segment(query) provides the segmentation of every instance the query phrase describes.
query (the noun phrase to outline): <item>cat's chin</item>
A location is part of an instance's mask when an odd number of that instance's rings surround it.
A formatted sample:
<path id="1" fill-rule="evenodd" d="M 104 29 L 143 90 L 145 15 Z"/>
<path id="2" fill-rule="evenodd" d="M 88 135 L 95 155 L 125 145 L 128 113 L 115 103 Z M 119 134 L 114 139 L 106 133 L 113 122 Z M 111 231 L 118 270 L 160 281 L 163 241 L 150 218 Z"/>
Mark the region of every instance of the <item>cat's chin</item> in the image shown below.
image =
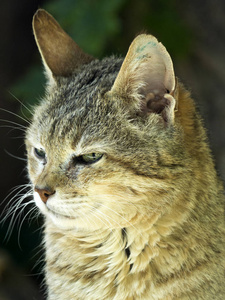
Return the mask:
<path id="1" fill-rule="evenodd" d="M 49 203 L 45 204 L 41 199 L 38 193 L 34 192 L 33 196 L 35 201 L 36 206 L 37 206 L 48 221 L 48 224 L 51 223 L 51 226 L 57 227 L 59 229 L 69 231 L 74 231 L 72 230 L 79 231 L 87 230 L 89 231 L 101 229 L 105 223 L 99 222 L 98 218 L 91 220 L 87 218 L 84 217 L 86 216 L 80 217 L 78 213 L 77 216 L 69 216 L 60 211 L 60 212 L 53 206 L 55 205 L 50 204 L 50 202 L 56 200 L 55 196 L 54 195 L 50 201 L 49 199 Z"/>
<path id="2" fill-rule="evenodd" d="M 125 216 L 110 208 L 108 208 L 104 205 L 101 211 L 101 203 L 94 206 L 90 205 L 90 209 L 84 210 L 79 210 L 80 206 L 71 208 L 73 210 L 66 209 L 68 210 L 63 209 L 63 205 L 58 204 L 63 201 L 55 195 L 51 196 L 51 198 L 45 203 L 42 201 L 38 193 L 34 191 L 34 199 L 37 206 L 47 219 L 53 226 L 63 230 L 93 231 L 97 230 L 117 228 L 123 228 L 134 223 L 136 219 L 136 211 L 131 212 Z M 92 211 L 94 207 L 98 213 L 94 214 Z M 68 211 L 70 214 L 67 214 Z"/>
<path id="3" fill-rule="evenodd" d="M 58 214 L 55 213 L 49 210 L 47 214 L 46 215 L 48 222 L 48 226 L 49 224 L 51 228 L 58 228 L 59 230 L 75 232 L 79 232 L 88 231 L 88 232 L 97 230 L 101 230 L 103 227 L 95 222 L 93 224 L 89 221 L 90 222 L 85 222 L 82 218 L 76 217 L 78 218 L 73 218 Z"/>
<path id="4" fill-rule="evenodd" d="M 64 215 L 54 211 L 53 210 L 48 208 L 46 204 L 41 200 L 37 192 L 34 192 L 34 198 L 36 206 L 37 206 L 44 215 L 52 221 L 55 226 L 61 229 L 66 230 L 72 230 L 76 228 L 77 226 L 77 224 L 76 217 L 73 218 L 69 216 Z"/>
<path id="5" fill-rule="evenodd" d="M 75 218 L 73 219 L 62 215 L 56 214 L 52 212 L 49 212 L 47 216 L 49 217 L 54 225 L 60 229 L 65 230 L 77 230 L 78 228 L 77 223 Z"/>

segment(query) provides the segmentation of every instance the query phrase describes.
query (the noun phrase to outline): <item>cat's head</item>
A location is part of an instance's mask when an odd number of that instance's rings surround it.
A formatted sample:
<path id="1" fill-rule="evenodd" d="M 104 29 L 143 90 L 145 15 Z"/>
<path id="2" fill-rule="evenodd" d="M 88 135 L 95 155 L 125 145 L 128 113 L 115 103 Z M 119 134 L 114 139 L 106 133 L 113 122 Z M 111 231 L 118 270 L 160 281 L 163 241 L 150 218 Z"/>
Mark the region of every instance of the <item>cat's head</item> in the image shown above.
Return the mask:
<path id="1" fill-rule="evenodd" d="M 139 215 L 159 214 L 169 202 L 168 190 L 173 188 L 173 182 L 179 174 L 179 167 L 182 163 L 182 143 L 174 120 L 177 106 L 176 95 L 176 85 L 171 58 L 163 45 L 150 35 L 140 34 L 132 43 L 124 61 L 113 56 L 99 61 L 84 53 L 51 16 L 43 10 L 38 10 L 34 17 L 33 25 L 36 41 L 43 60 L 48 80 L 48 87 L 45 99 L 36 107 L 31 125 L 27 131 L 26 140 L 29 175 L 34 187 L 34 198 L 37 205 L 47 218 L 60 228 L 67 229 L 96 229 L 104 227 L 114 228 L 118 227 L 122 228 L 134 223 Z"/>

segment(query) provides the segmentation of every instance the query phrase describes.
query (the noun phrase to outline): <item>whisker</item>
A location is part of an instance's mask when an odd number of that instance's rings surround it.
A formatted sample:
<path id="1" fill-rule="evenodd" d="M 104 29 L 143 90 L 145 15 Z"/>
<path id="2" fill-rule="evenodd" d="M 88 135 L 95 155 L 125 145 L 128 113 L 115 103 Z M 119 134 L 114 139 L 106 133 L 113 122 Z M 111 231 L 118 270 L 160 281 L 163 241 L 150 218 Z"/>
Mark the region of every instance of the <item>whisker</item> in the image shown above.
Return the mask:
<path id="1" fill-rule="evenodd" d="M 12 193 L 19 189 L 23 187 L 26 187 L 24 188 L 28 187 L 29 184 L 22 184 L 24 185 L 19 185 L 12 188 L 11 192 L 3 199 L 3 204 L 4 202 L 4 201 L 8 199 L 9 198 L 11 194 L 14 194 Z"/>
<path id="2" fill-rule="evenodd" d="M 103 204 L 102 202 L 100 203 L 101 205 L 102 206 L 106 208 L 117 215 L 125 221 L 133 228 L 136 230 L 137 230 L 138 234 L 140 234 L 142 237 L 142 233 L 128 220 L 122 215 L 108 206 Z M 109 196 L 111 195 L 106 195 L 102 194 L 104 195 L 99 195 L 100 196 L 102 197 Z M 92 198 L 98 197 L 98 195 L 97 195 L 96 195 Z M 111 199 L 110 200 L 111 202 Z"/>
<path id="3" fill-rule="evenodd" d="M 112 223 L 108 220 L 106 219 L 109 218 L 115 223 L 119 226 L 119 223 L 115 222 L 115 220 L 113 220 L 110 216 L 106 215 L 103 213 L 98 209 L 95 211 L 95 213 L 101 214 L 103 218 L 104 217 L 107 218 L 103 220 L 106 220 L 111 226 L 112 228 Z M 123 244 L 121 239 L 117 237 L 117 241 L 119 241 L 121 248 L 124 248 L 124 244 Z M 101 222 L 102 221 L 105 225 L 107 224 L 104 223 L 102 218 L 99 218 Z M 120 229 L 123 231 L 126 229 L 122 228 Z M 113 230 L 109 228 L 112 233 L 113 231 Z M 93 213 L 94 214 L 94 211 Z"/>
<path id="4" fill-rule="evenodd" d="M 44 252 L 45 244 L 44 239 L 42 239 L 40 244 L 35 247 L 32 252 L 34 253 L 31 259 L 33 260 L 35 259 L 36 261 L 32 268 L 32 271 L 36 268 L 43 270 L 44 269 L 45 261 L 45 250 Z M 39 231 L 40 233 L 40 228 L 39 228 L 35 230 L 35 232 Z"/>
<path id="5" fill-rule="evenodd" d="M 5 119 L 0 119 L 0 121 L 10 123 L 10 124 L 18 126 L 19 127 L 15 127 L 14 129 L 23 130 L 25 131 L 27 128 L 27 127 L 14 121 L 9 120 Z M 2 127 L 5 125 L 1 126 Z"/>
<path id="6" fill-rule="evenodd" d="M 92 207 L 92 211 L 87 215 L 88 214 L 83 214 L 83 215 L 90 225 L 90 229 L 91 228 L 93 227 L 92 223 L 94 223 L 97 229 L 98 227 L 96 223 L 93 219 L 90 222 L 90 215 L 93 215 L 106 226 L 107 229 L 110 230 L 111 234 L 113 232 L 111 228 L 108 228 L 108 224 L 106 224 L 104 220 L 101 218 L 97 216 L 96 215 L 96 210 L 95 212 L 93 211 L 94 207 L 86 203 L 91 209 Z M 103 241 L 105 238 L 105 236 L 104 236 L 102 231 L 98 232 L 98 233 L 100 241 Z"/>
<path id="7" fill-rule="evenodd" d="M 37 220 L 39 217 L 41 213 L 39 209 L 37 207 L 34 200 L 32 199 L 34 205 L 33 206 L 30 211 L 29 220 L 28 218 L 29 224 L 30 225 L 33 220 Z M 34 232 L 34 233 L 38 231 L 39 231 L 40 228 L 37 228 Z"/>
<path id="8" fill-rule="evenodd" d="M 19 130 L 23 132 L 24 134 L 25 132 L 25 130 L 21 128 L 15 127 L 11 125 L 1 125 L 0 128 L 5 128 L 12 129 L 8 132 L 6 133 L 8 134 L 10 133 L 14 130 Z"/>
<path id="9" fill-rule="evenodd" d="M 31 122 L 17 114 L 6 109 L 0 108 L 0 110 L 4 111 L 17 117 L 18 118 L 19 118 L 30 125 L 31 123 Z"/>
<path id="10" fill-rule="evenodd" d="M 9 226 L 10 228 L 12 225 L 12 230 L 16 222 L 20 217 L 23 212 L 23 208 L 26 206 L 24 202 L 22 205 L 23 200 L 27 198 L 27 197 L 31 195 L 31 194 L 26 193 L 26 194 L 22 196 L 18 202 L 17 204 L 16 202 L 14 206 L 12 206 L 11 211 L 10 209 L 7 215 L 7 219 L 11 214 L 11 218 Z M 19 212 L 19 213 L 15 218 L 15 216 L 18 210 Z"/>
<path id="11" fill-rule="evenodd" d="M 12 197 L 7 205 L 6 209 L 2 212 L 2 217 L 4 213 L 4 216 L 1 221 L 3 225 L 10 216 L 10 220 L 9 222 L 7 231 L 4 240 L 6 240 L 7 241 L 10 237 L 12 233 L 14 227 L 17 221 L 19 221 L 24 210 L 29 204 L 33 203 L 33 200 L 28 201 L 27 203 L 23 203 L 24 199 L 28 198 L 29 197 L 33 195 L 32 189 L 29 189 L 24 195 L 24 190 L 31 186 L 30 184 L 26 184 L 14 188 L 10 193 L 4 200 L 5 201 L 11 195 L 15 192 L 17 193 Z M 16 198 L 20 199 L 10 207 L 11 204 Z M 19 236 L 20 234 L 20 229 L 19 230 Z M 24 222 L 24 218 L 22 222 L 23 223 Z M 20 228 L 21 228 L 22 224 L 21 223 Z M 17 215 L 15 214 L 19 212 Z"/>
<path id="12" fill-rule="evenodd" d="M 120 234 L 119 237 L 117 233 L 115 236 L 115 231 L 113 230 L 113 226 L 109 219 L 110 219 L 115 223 L 117 224 L 120 229 L 120 225 L 114 220 L 114 219 L 100 211 L 99 209 L 96 209 L 96 207 L 87 203 L 85 203 L 86 206 L 92 208 L 92 211 L 88 213 L 92 215 L 96 218 L 101 222 L 104 224 L 108 231 L 109 229 L 111 233 L 112 233 L 115 238 L 117 243 L 119 242 L 121 249 L 123 249 L 125 248 L 125 244 L 123 240 L 122 241 Z M 100 231 L 101 235 L 102 235 L 101 240 L 103 240 L 106 238 L 103 236 L 103 232 Z M 126 229 L 122 228 L 121 229 L 123 231 Z M 92 221 L 93 223 L 93 220 Z"/>
<path id="13" fill-rule="evenodd" d="M 8 93 L 15 99 L 28 111 L 29 111 L 30 114 L 33 115 L 33 112 L 20 100 L 13 94 L 8 90 Z"/>
<path id="14" fill-rule="evenodd" d="M 22 226 L 27 216 L 30 214 L 30 209 L 23 217 L 22 221 L 20 221 L 19 217 L 18 219 L 20 224 L 18 230 L 18 244 L 21 250 L 20 240 L 19 242 L 21 232 Z M 24 203 L 23 207 L 22 208 L 23 210 L 29 205 L 32 203 L 33 205 L 33 200 L 29 201 L 28 203 Z"/>
<path id="15" fill-rule="evenodd" d="M 3 150 L 10 156 L 19 160 L 23 161 L 27 161 L 27 159 L 23 158 L 17 156 L 12 154 L 5 149 Z"/>
<path id="16" fill-rule="evenodd" d="M 92 210 L 90 213 L 93 215 L 95 215 L 96 212 L 98 212 L 100 211 L 93 206 L 87 203 L 85 203 L 85 205 L 93 209 Z M 109 226 L 108 225 L 112 226 L 112 223 L 110 222 L 106 219 L 104 219 L 104 221 L 99 216 L 99 218 L 96 216 L 105 226 Z M 108 223 L 109 224 L 105 223 L 105 222 L 106 220 Z M 102 214 L 104 215 L 103 212 Z"/>
<path id="17" fill-rule="evenodd" d="M 18 198 L 21 192 L 22 196 L 24 193 L 23 191 L 28 188 L 33 186 L 30 184 L 22 184 L 24 185 L 19 185 L 13 188 L 11 192 L 3 199 L 2 203 L 4 203 L 12 194 L 18 190 L 19 190 L 9 201 L 6 207 L 7 209 L 9 206 L 17 196 Z M 1 218 L 2 216 L 5 211 L 3 211 L 3 213 L 1 214 Z"/>
<path id="18" fill-rule="evenodd" d="M 89 219 L 89 218 L 84 212 L 80 211 L 79 212 L 81 215 L 82 213 L 82 216 L 86 219 L 90 226 L 91 228 L 92 226 L 92 225 Z M 90 206 L 86 203 L 83 203 L 82 206 L 84 206 L 84 204 L 89 207 Z M 74 217 L 70 214 L 69 215 L 70 217 Z"/>

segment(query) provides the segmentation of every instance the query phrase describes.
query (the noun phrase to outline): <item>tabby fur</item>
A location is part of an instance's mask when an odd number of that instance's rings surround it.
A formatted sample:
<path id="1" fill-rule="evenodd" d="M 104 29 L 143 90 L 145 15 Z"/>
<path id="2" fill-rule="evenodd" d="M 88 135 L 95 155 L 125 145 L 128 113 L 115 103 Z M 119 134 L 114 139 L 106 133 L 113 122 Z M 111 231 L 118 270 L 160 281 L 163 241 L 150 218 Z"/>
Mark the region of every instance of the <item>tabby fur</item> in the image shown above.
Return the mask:
<path id="1" fill-rule="evenodd" d="M 224 203 L 223 186 L 217 176 L 204 127 L 190 94 L 174 75 L 172 61 L 164 46 L 150 35 L 143 34 L 138 36 L 131 45 L 125 60 L 113 56 L 102 60 L 97 60 L 84 53 L 61 28 L 51 15 L 40 8 L 34 16 L 33 26 L 35 37 L 43 60 L 48 80 L 46 96 L 36 108 L 31 125 L 27 131 L 26 140 L 29 176 L 34 187 L 34 198 L 37 205 L 45 216 L 46 279 L 49 300 L 85 299 L 90 300 L 150 300 L 189 299 L 220 300 L 225 299 L 224 268 Z M 102 153 L 102 158 L 93 163 L 81 163 L 78 158 L 90 153 Z M 44 149 L 45 159 L 34 154 L 34 149 Z M 40 191 L 50 191 L 48 198 L 44 200 Z"/>

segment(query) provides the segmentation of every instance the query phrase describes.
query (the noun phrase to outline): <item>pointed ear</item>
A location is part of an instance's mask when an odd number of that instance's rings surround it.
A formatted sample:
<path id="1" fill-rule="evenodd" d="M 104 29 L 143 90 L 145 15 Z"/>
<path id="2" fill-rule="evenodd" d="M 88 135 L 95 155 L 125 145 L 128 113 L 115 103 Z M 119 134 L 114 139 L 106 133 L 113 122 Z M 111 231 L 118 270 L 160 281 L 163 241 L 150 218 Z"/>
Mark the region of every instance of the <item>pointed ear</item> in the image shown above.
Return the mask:
<path id="1" fill-rule="evenodd" d="M 176 105 L 176 101 L 173 97 L 175 90 L 175 79 L 172 61 L 165 47 L 154 37 L 150 35 L 142 34 L 135 38 L 131 45 L 116 79 L 110 93 L 116 94 L 130 102 L 129 103 L 130 107 L 132 106 L 142 114 L 151 113 L 156 113 L 161 114 L 165 122 L 172 122 L 174 117 L 174 109 Z"/>
<path id="2" fill-rule="evenodd" d="M 60 76 L 68 77 L 80 66 L 89 62 L 94 59 L 92 57 L 84 53 L 74 41 L 69 37 L 52 16 L 43 9 L 38 9 L 33 18 L 33 30 L 36 42 L 40 53 L 48 76 L 50 80 L 55 77 Z"/>

